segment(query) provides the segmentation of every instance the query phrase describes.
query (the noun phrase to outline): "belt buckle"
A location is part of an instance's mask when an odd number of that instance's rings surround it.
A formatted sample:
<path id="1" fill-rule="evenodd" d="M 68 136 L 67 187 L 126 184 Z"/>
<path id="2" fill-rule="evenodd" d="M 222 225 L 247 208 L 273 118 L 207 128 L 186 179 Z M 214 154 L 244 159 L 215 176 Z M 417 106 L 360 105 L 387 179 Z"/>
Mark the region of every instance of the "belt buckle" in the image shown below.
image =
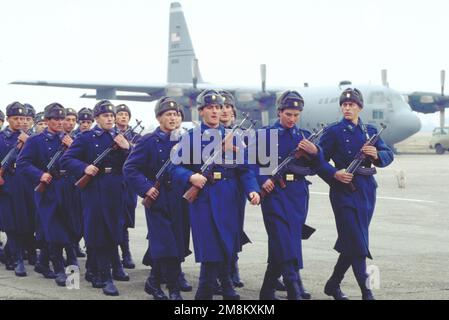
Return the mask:
<path id="1" fill-rule="evenodd" d="M 59 171 L 60 175 L 65 175 L 67 171 L 65 170 L 61 170 Z"/>
<path id="2" fill-rule="evenodd" d="M 104 170 L 105 174 L 109 174 L 112 173 L 112 168 L 110 167 L 106 167 L 108 168 L 104 168 Z"/>
<path id="3" fill-rule="evenodd" d="M 222 178 L 222 173 L 220 172 L 213 172 L 214 181 L 215 180 L 221 180 Z"/>
<path id="4" fill-rule="evenodd" d="M 290 182 L 293 181 L 294 181 L 294 174 L 286 174 L 286 181 Z"/>

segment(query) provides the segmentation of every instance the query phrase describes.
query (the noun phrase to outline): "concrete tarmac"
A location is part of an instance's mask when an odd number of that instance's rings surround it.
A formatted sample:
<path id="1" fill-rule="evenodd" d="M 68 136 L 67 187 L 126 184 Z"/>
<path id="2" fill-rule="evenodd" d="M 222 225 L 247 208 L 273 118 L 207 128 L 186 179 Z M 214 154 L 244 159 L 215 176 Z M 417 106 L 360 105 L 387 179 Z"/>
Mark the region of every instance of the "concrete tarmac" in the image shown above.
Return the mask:
<path id="1" fill-rule="evenodd" d="M 370 247 L 374 260 L 368 260 L 368 265 L 379 273 L 375 279 L 380 288 L 373 290 L 377 299 L 449 299 L 449 192 L 449 155 L 424 154 L 398 154 L 392 165 L 384 169 L 379 169 L 376 177 L 379 185 L 377 205 L 370 229 Z M 140 263 L 146 248 L 146 226 L 143 208 L 139 203 L 136 215 L 137 227 L 130 230 L 131 246 L 134 259 L 137 264 L 136 270 L 128 270 L 131 278 L 131 282 L 115 282 L 120 292 L 120 297 L 106 297 L 101 290 L 92 288 L 90 284 L 84 280 L 84 267 L 85 259 L 80 259 L 81 269 L 80 289 L 69 290 L 65 288 L 57 287 L 54 281 L 45 279 L 40 275 L 34 272 L 32 267 L 27 265 L 28 276 L 24 278 L 17 278 L 12 271 L 6 271 L 3 265 L 0 266 L 0 299 L 80 299 L 84 300 L 107 299 L 134 299 L 153 300 L 143 290 L 144 285 L 149 269 Z M 313 299 L 331 299 L 323 293 L 324 284 L 332 272 L 338 255 L 333 249 L 336 238 L 336 227 L 328 196 L 328 186 L 317 177 L 312 177 L 310 208 L 307 223 L 317 229 L 310 239 L 303 242 L 304 268 L 301 273 L 305 287 L 312 293 Z M 245 245 L 239 261 L 241 276 L 245 284 L 244 288 L 238 290 L 244 300 L 257 299 L 266 266 L 267 252 L 267 239 L 260 208 L 247 204 L 245 230 L 253 243 Z M 192 253 L 182 266 L 188 280 L 194 285 L 194 292 L 182 294 L 185 299 L 193 299 L 198 282 L 199 268 Z M 349 270 L 342 284 L 342 290 L 352 299 L 360 299 L 361 295 L 352 272 Z M 405 188 L 399 188 L 397 177 L 400 171 L 404 172 L 405 180 Z M 285 298 L 285 292 L 278 292 L 281 298 Z"/>

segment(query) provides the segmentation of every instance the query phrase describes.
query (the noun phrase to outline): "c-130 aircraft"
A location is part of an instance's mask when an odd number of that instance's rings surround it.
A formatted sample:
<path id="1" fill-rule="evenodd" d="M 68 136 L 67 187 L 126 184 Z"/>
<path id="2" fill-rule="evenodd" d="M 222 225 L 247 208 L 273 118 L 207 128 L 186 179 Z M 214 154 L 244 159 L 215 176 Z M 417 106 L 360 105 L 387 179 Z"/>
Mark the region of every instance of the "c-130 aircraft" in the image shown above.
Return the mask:
<path id="1" fill-rule="evenodd" d="M 173 97 L 184 106 L 185 121 L 194 121 L 199 119 L 195 104 L 197 95 L 206 88 L 223 89 L 230 91 L 236 99 L 238 117 L 244 112 L 249 114 L 252 119 L 257 120 L 262 127 L 277 121 L 277 112 L 275 106 L 276 98 L 287 89 L 297 89 L 305 99 L 305 107 L 299 125 L 300 127 L 310 130 L 317 128 L 322 124 L 332 123 L 340 119 L 339 98 L 341 91 L 353 85 L 348 81 L 342 81 L 338 86 L 332 87 L 272 88 L 266 89 L 266 66 L 261 64 L 261 88 L 215 85 L 203 81 L 186 22 L 180 3 L 172 2 L 170 8 L 168 61 L 167 84 L 147 84 L 79 83 L 36 81 L 15 81 L 11 84 L 89 89 L 96 89 L 95 95 L 83 94 L 83 98 L 105 99 L 135 101 L 154 101 L 165 95 Z M 383 134 L 384 141 L 391 146 L 407 138 L 420 130 L 421 126 L 420 120 L 401 94 L 387 86 L 385 71 L 383 85 L 355 85 L 361 91 L 364 97 L 365 106 L 361 115 L 365 123 L 371 124 L 379 127 L 380 123 L 386 124 L 387 128 Z M 116 92 L 129 92 L 129 94 L 120 94 Z"/>

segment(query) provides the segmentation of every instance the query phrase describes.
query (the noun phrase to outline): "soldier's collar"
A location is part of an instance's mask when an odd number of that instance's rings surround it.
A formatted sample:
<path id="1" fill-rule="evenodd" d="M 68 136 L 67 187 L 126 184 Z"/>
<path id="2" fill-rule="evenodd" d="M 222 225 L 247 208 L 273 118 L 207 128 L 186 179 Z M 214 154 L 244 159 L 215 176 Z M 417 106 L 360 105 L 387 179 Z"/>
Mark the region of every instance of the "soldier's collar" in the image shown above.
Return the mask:
<path id="1" fill-rule="evenodd" d="M 299 133 L 299 129 L 296 125 L 291 128 L 286 128 L 281 125 L 280 120 L 277 120 L 273 126 L 274 128 L 278 129 L 280 137 L 281 136 L 288 132 L 289 133 L 292 135 L 295 135 Z"/>
<path id="2" fill-rule="evenodd" d="M 14 133 L 8 125 L 2 132 L 4 133 L 7 138 L 10 138 Z"/>
<path id="3" fill-rule="evenodd" d="M 216 128 L 212 128 L 208 126 L 208 125 L 203 122 L 201 122 L 201 132 L 204 133 L 205 131 L 212 130 L 220 130 L 223 134 L 225 129 L 224 126 L 222 124 L 218 124 L 220 125 Z"/>
<path id="4" fill-rule="evenodd" d="M 157 127 L 156 131 L 155 129 L 155 133 L 159 138 L 163 139 L 167 138 L 169 135 L 160 129 L 160 127 Z"/>
<path id="5" fill-rule="evenodd" d="M 362 123 L 361 119 L 359 118 L 358 124 L 356 125 L 351 121 L 344 118 L 343 118 L 342 122 L 345 128 L 346 129 L 350 131 L 350 132 L 354 132 L 355 128 L 359 126 L 361 127 Z"/>
<path id="6" fill-rule="evenodd" d="M 52 140 L 56 137 L 59 137 L 57 138 L 62 139 L 65 134 L 64 133 L 64 132 L 55 133 L 51 133 L 46 127 L 42 133 L 49 139 Z"/>
<path id="7" fill-rule="evenodd" d="M 115 127 L 114 127 L 110 130 L 106 130 L 97 125 L 96 125 L 93 130 L 93 131 L 97 136 L 101 136 L 102 134 L 106 132 L 110 134 L 113 138 L 114 137 L 119 133 L 117 128 Z"/>

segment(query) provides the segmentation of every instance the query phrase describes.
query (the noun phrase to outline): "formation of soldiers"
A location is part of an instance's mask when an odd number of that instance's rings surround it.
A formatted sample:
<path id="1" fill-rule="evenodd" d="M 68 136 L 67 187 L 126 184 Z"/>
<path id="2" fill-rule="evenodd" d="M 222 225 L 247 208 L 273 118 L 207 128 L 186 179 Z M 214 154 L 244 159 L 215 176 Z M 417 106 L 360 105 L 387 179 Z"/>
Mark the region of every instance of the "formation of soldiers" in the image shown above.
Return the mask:
<path id="1" fill-rule="evenodd" d="M 43 112 L 37 114 L 31 105 L 14 102 L 7 106 L 5 115 L 0 110 L 0 130 L 6 120 L 9 125 L 0 132 L 0 231 L 6 233 L 7 242 L 1 245 L 0 260 L 19 277 L 27 276 L 25 260 L 46 278 L 55 280 L 57 286 L 66 286 L 66 265 L 78 266 L 78 258 L 85 256 L 78 244 L 83 237 L 87 253 L 85 279 L 108 295 L 120 295 L 113 281 L 130 281 L 125 268 L 135 268 L 129 245 L 128 228 L 134 228 L 138 196 L 142 197 L 146 215 L 148 248 L 142 263 L 152 267 L 145 284 L 145 291 L 157 300 L 182 300 L 181 293 L 193 290 L 182 271 L 182 262 L 190 253 L 190 236 L 192 236 L 195 259 L 201 266 L 195 300 L 209 300 L 219 293 L 226 300 L 239 300 L 240 296 L 235 288 L 244 286 L 238 270 L 238 254 L 249 239 L 243 230 L 246 201 L 261 207 L 268 239 L 268 262 L 260 292 L 260 300 L 276 300 L 276 290 L 286 290 L 288 300 L 312 299 L 310 293 L 305 290 L 300 274 L 303 267 L 302 239 L 310 236 L 310 228 L 305 224 L 309 205 L 308 176 L 317 174 L 330 185 L 330 199 L 335 216 L 338 237 L 335 248 L 340 254 L 332 274 L 323 291 L 337 300 L 348 299 L 339 286 L 347 270 L 352 267 L 364 299 L 375 299 L 367 283 L 366 258 L 372 258 L 369 249 L 369 225 L 374 211 L 377 185 L 373 176 L 377 167 L 385 167 L 393 161 L 393 154 L 379 136 L 375 127 L 363 123 L 359 115 L 363 108 L 363 96 L 357 89 L 346 89 L 339 98 L 343 119 L 313 134 L 296 126 L 305 102 L 297 91 L 286 91 L 276 101 L 279 119 L 275 124 L 257 131 L 244 129 L 243 124 L 236 124 L 235 98 L 227 91 L 204 90 L 197 98 L 197 107 L 202 121 L 198 127 L 182 133 L 183 108 L 171 97 L 163 97 L 156 103 L 155 114 L 160 126 L 152 133 L 142 136 L 138 132 L 140 123 L 130 128 L 131 110 L 124 104 L 115 106 L 108 100 L 99 101 L 92 110 L 84 108 L 77 112 L 58 103 L 49 104 Z M 268 163 L 261 158 L 260 149 L 277 156 Z M 167 286 L 168 296 L 162 288 L 163 282 Z"/>

